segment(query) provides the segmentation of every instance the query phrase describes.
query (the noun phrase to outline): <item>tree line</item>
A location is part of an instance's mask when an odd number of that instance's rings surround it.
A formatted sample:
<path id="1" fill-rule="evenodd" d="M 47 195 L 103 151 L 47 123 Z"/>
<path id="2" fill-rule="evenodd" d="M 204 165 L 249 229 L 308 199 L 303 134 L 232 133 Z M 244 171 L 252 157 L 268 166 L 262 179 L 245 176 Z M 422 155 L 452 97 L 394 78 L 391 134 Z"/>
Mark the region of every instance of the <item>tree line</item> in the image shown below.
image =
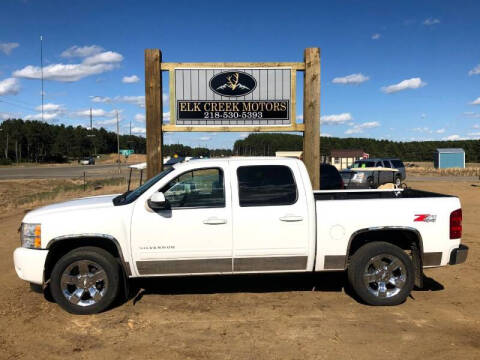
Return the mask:
<path id="1" fill-rule="evenodd" d="M 432 141 L 422 141 L 400 142 L 385 140 L 379 140 L 367 138 L 349 138 L 321 137 L 320 145 L 321 149 L 321 155 L 330 155 L 331 150 L 336 149 L 360 149 L 367 153 L 372 157 L 394 157 L 399 158 L 405 161 L 433 161 L 433 155 L 436 148 L 464 148 L 466 156 L 466 162 L 480 162 L 480 140 Z M 303 137 L 299 135 L 278 133 L 274 134 L 270 133 L 259 133 L 255 134 L 251 134 L 245 139 L 236 141 L 233 148 L 234 155 L 247 156 L 274 156 L 276 151 L 301 151 L 303 148 Z"/>
<path id="2" fill-rule="evenodd" d="M 0 125 L 0 164 L 9 164 L 13 162 L 64 162 L 98 154 L 117 153 L 117 133 L 101 128 L 89 129 L 79 126 L 54 125 L 39 121 L 26 121 L 19 119 L 4 120 Z M 230 149 L 221 149 L 193 148 L 177 144 L 165 145 L 163 149 L 165 156 L 172 156 L 176 154 L 180 156 L 209 156 L 213 155 L 218 156 L 232 155 Z M 119 135 L 120 149 L 133 149 L 135 153 L 146 154 L 146 139 L 140 136 L 130 135 Z"/>
<path id="3" fill-rule="evenodd" d="M 54 125 L 38 121 L 26 121 L 19 119 L 4 120 L 0 125 L 0 164 L 8 164 L 14 162 L 60 162 L 98 154 L 117 153 L 117 133 L 101 128 L 91 130 L 81 126 Z M 363 138 L 347 138 L 321 137 L 321 155 L 330 155 L 331 149 L 360 149 L 374 157 L 398 157 L 405 161 L 432 161 L 435 148 L 456 147 L 465 149 L 467 162 L 480 162 L 480 141 L 476 140 L 404 142 Z M 181 156 L 208 157 L 238 155 L 245 156 L 274 156 L 276 151 L 301 151 L 303 147 L 303 137 L 299 135 L 278 133 L 256 133 L 234 143 L 233 150 L 223 149 L 194 148 L 180 144 L 164 145 L 163 150 L 164 156 Z M 120 149 L 133 149 L 135 153 L 146 154 L 146 139 L 140 136 L 130 135 L 119 135 Z"/>

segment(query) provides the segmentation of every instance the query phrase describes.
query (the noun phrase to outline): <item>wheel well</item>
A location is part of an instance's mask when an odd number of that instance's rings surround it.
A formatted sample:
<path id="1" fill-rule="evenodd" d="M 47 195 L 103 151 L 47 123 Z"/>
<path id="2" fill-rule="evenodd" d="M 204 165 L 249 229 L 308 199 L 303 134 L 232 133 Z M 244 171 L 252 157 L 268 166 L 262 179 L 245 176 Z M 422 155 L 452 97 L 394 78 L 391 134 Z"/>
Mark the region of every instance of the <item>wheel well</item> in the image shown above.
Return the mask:
<path id="1" fill-rule="evenodd" d="M 408 252 L 412 259 L 415 270 L 415 285 L 422 288 L 423 282 L 422 260 L 423 254 L 423 245 L 421 237 L 415 230 L 405 229 L 380 229 L 378 230 L 367 230 L 357 233 L 349 242 L 347 263 L 359 248 L 360 249 L 365 244 L 378 241 L 386 242 L 399 247 Z"/>
<path id="2" fill-rule="evenodd" d="M 116 258 L 123 263 L 122 257 L 116 244 L 112 240 L 100 237 L 80 237 L 76 238 L 68 238 L 53 242 L 50 246 L 45 264 L 44 275 L 44 281 L 50 280 L 50 276 L 54 266 L 60 258 L 70 251 L 80 247 L 91 246 L 97 247 L 105 250 L 111 254 Z"/>

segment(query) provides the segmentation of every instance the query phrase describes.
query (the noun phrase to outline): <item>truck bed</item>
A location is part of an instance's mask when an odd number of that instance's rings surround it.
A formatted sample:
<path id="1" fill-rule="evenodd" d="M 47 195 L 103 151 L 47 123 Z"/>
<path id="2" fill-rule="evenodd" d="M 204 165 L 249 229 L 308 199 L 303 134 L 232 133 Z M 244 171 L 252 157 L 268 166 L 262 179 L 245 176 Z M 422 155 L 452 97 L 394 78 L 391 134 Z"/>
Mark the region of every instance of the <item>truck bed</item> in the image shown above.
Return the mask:
<path id="1" fill-rule="evenodd" d="M 345 200 L 368 199 L 378 199 L 407 198 L 428 198 L 449 197 L 453 197 L 450 195 L 442 194 L 420 190 L 406 188 L 408 189 L 380 190 L 376 189 L 360 190 L 340 190 L 314 191 L 314 196 L 315 200 Z"/>

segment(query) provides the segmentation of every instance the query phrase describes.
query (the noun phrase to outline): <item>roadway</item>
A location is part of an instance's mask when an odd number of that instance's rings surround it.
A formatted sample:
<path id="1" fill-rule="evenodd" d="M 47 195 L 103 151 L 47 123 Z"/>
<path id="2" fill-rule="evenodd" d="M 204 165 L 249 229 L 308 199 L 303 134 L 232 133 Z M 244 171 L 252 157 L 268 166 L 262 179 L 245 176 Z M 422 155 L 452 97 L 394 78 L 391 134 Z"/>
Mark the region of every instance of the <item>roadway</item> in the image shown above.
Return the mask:
<path id="1" fill-rule="evenodd" d="M 0 180 L 25 179 L 65 178 L 71 178 L 82 177 L 85 171 L 87 177 L 111 177 L 118 176 L 118 165 L 78 165 L 74 166 L 49 166 L 27 167 L 14 166 L 10 167 L 0 167 Z M 122 164 L 121 167 L 121 174 L 127 174 L 128 170 L 126 165 Z"/>

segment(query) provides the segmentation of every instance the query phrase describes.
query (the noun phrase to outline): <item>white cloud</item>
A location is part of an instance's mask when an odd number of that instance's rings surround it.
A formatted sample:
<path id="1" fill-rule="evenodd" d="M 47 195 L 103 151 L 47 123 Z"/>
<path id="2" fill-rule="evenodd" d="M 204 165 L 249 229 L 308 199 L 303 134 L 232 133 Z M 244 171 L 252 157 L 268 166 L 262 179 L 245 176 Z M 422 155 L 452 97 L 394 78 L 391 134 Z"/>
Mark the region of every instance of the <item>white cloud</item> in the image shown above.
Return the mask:
<path id="1" fill-rule="evenodd" d="M 14 78 L 7 78 L 1 81 L 0 82 L 0 96 L 7 95 L 13 95 L 17 94 L 20 90 L 20 86 L 18 80 Z"/>
<path id="2" fill-rule="evenodd" d="M 321 133 L 321 136 L 324 137 L 331 137 L 333 136 L 329 133 Z"/>
<path id="3" fill-rule="evenodd" d="M 134 116 L 135 121 L 139 122 L 144 123 L 146 119 L 145 114 L 144 114 L 139 113 Z"/>
<path id="4" fill-rule="evenodd" d="M 356 125 L 355 125 L 351 128 L 346 130 L 345 133 L 346 134 L 353 134 L 362 133 L 364 129 L 366 129 L 378 127 L 380 126 L 380 123 L 376 121 L 372 121 L 374 122 L 366 122 Z"/>
<path id="5" fill-rule="evenodd" d="M 170 119 L 170 113 L 169 111 L 167 112 L 163 112 L 163 118 L 164 122 L 167 121 L 171 120 Z"/>
<path id="6" fill-rule="evenodd" d="M 163 93 L 162 96 L 162 100 L 164 104 L 168 104 L 169 100 L 169 94 L 167 93 Z"/>
<path id="7" fill-rule="evenodd" d="M 133 127 L 132 129 L 132 133 L 139 134 L 146 134 L 146 129 L 141 127 Z"/>
<path id="8" fill-rule="evenodd" d="M 480 124 L 474 124 L 472 127 L 476 129 L 480 129 Z"/>
<path id="9" fill-rule="evenodd" d="M 471 70 L 470 70 L 468 74 L 471 76 L 473 75 L 477 75 L 480 74 L 480 64 L 479 64 L 476 66 Z"/>
<path id="10" fill-rule="evenodd" d="M 343 124 L 354 119 L 351 114 L 349 113 L 340 113 L 342 114 L 337 114 L 327 115 L 321 116 L 321 123 L 326 125 L 330 125 Z"/>
<path id="11" fill-rule="evenodd" d="M 91 96 L 91 100 L 92 102 L 101 103 L 108 103 L 112 101 L 113 100 L 109 97 L 95 96 Z"/>
<path id="12" fill-rule="evenodd" d="M 145 108 L 145 96 L 141 95 L 142 96 L 116 96 L 112 98 L 113 97 L 95 96 L 91 96 L 91 100 L 92 102 L 101 103 L 127 103 L 136 105 L 140 107 L 141 108 Z M 168 104 L 168 94 L 163 93 L 163 98 L 164 104 Z"/>
<path id="13" fill-rule="evenodd" d="M 0 120 L 5 120 L 10 119 L 21 118 L 21 116 L 20 114 L 8 113 L 0 112 Z"/>
<path id="14" fill-rule="evenodd" d="M 296 120 L 303 120 L 303 114 L 300 114 L 296 116 Z"/>
<path id="15" fill-rule="evenodd" d="M 138 76 L 134 75 L 130 76 L 125 76 L 122 78 L 122 82 L 125 83 L 134 83 L 139 82 L 140 78 Z"/>
<path id="16" fill-rule="evenodd" d="M 112 119 L 101 120 L 99 121 L 95 121 L 95 124 L 99 126 L 106 126 L 113 125 L 117 123 L 117 119 L 116 118 L 112 118 Z M 119 121 L 120 123 L 120 118 Z M 133 129 L 132 130 L 133 132 Z"/>
<path id="17" fill-rule="evenodd" d="M 110 111 L 106 111 L 103 109 L 93 109 L 92 108 L 91 113 L 93 117 L 109 117 L 117 115 L 115 110 Z M 81 110 L 77 111 L 72 114 L 73 116 L 82 117 L 89 117 L 90 115 L 90 109 L 84 109 L 86 110 Z"/>
<path id="18" fill-rule="evenodd" d="M 207 141 L 211 140 L 211 137 L 209 136 L 203 136 L 198 139 L 201 141 Z"/>
<path id="19" fill-rule="evenodd" d="M 474 137 L 480 136 L 480 132 L 472 132 L 467 135 L 472 136 L 476 136 Z"/>
<path id="20" fill-rule="evenodd" d="M 424 120 L 427 116 L 427 114 L 423 113 L 421 115 L 422 120 L 423 118 Z"/>
<path id="21" fill-rule="evenodd" d="M 480 118 L 480 113 L 470 112 L 471 111 L 467 112 L 465 112 L 462 114 L 466 117 L 471 118 Z"/>
<path id="22" fill-rule="evenodd" d="M 474 105 L 480 105 L 480 97 L 479 96 L 478 98 L 474 100 L 469 104 Z"/>
<path id="23" fill-rule="evenodd" d="M 127 103 L 136 105 L 142 108 L 146 107 L 145 106 L 145 96 L 117 96 L 111 100 L 114 102 Z"/>
<path id="24" fill-rule="evenodd" d="M 43 105 L 43 108 L 44 112 L 49 112 L 58 111 L 62 109 L 62 105 L 55 104 L 51 103 L 47 103 Z M 42 110 L 42 106 L 40 105 L 36 107 L 37 112 Z"/>
<path id="25" fill-rule="evenodd" d="M 61 114 L 61 112 L 44 112 L 43 116 L 43 120 L 46 121 L 48 121 L 58 119 Z M 42 114 L 40 113 L 36 114 L 35 114 L 24 116 L 23 119 L 26 120 L 38 120 L 38 121 L 42 120 Z"/>
<path id="26" fill-rule="evenodd" d="M 15 42 L 10 42 L 12 43 L 0 43 L 0 52 L 2 52 L 6 55 L 10 55 L 13 50 L 14 49 L 20 46 L 19 45 L 19 44 Z"/>
<path id="27" fill-rule="evenodd" d="M 124 57 L 120 54 L 115 52 L 110 51 L 106 51 L 95 55 L 93 55 L 84 59 L 83 64 L 90 65 L 94 65 L 110 63 L 118 63 L 122 61 Z"/>
<path id="28" fill-rule="evenodd" d="M 73 82 L 89 76 L 98 74 L 115 69 L 123 59 L 122 55 L 118 53 L 110 51 L 100 53 L 84 58 L 83 63 L 75 64 L 52 64 L 43 68 L 43 76 L 45 80 L 50 80 L 64 82 Z M 21 69 L 13 72 L 13 76 L 22 78 L 33 79 L 40 79 L 41 77 L 42 69 L 37 66 L 29 65 Z"/>
<path id="29" fill-rule="evenodd" d="M 369 80 L 369 77 L 364 75 L 360 73 L 359 73 L 348 75 L 344 77 L 337 77 L 332 80 L 332 83 L 341 84 L 360 84 Z"/>
<path id="30" fill-rule="evenodd" d="M 455 140 L 462 140 L 462 137 L 461 136 L 457 134 L 455 134 L 442 138 L 442 140 L 452 141 Z"/>
<path id="31" fill-rule="evenodd" d="M 238 137 L 241 139 L 243 139 L 247 138 L 249 134 L 247 133 L 240 133 Z"/>
<path id="32" fill-rule="evenodd" d="M 417 78 L 413 78 L 404 80 L 397 84 L 392 85 L 384 87 L 381 88 L 383 92 L 388 94 L 397 92 L 402 91 L 408 89 L 416 89 L 424 86 L 428 84 L 424 82 L 418 76 Z"/>
<path id="33" fill-rule="evenodd" d="M 445 133 L 445 129 L 443 128 L 439 129 L 438 128 L 435 132 L 439 134 L 441 134 Z"/>
<path id="34" fill-rule="evenodd" d="M 423 21 L 423 25 L 431 26 L 432 25 L 439 24 L 440 22 L 440 20 L 436 18 L 432 18 L 430 17 Z"/>
<path id="35" fill-rule="evenodd" d="M 60 56 L 65 58 L 82 57 L 87 57 L 95 55 L 105 50 L 101 47 L 96 45 L 86 46 L 80 47 L 75 45 L 66 50 L 62 52 Z"/>
<path id="36" fill-rule="evenodd" d="M 377 33 L 376 33 L 372 35 L 371 38 L 373 40 L 377 40 L 381 38 L 381 34 Z"/>
<path id="37" fill-rule="evenodd" d="M 411 129 L 416 132 L 419 132 L 432 133 L 432 129 L 431 131 L 428 127 L 418 127 Z"/>

